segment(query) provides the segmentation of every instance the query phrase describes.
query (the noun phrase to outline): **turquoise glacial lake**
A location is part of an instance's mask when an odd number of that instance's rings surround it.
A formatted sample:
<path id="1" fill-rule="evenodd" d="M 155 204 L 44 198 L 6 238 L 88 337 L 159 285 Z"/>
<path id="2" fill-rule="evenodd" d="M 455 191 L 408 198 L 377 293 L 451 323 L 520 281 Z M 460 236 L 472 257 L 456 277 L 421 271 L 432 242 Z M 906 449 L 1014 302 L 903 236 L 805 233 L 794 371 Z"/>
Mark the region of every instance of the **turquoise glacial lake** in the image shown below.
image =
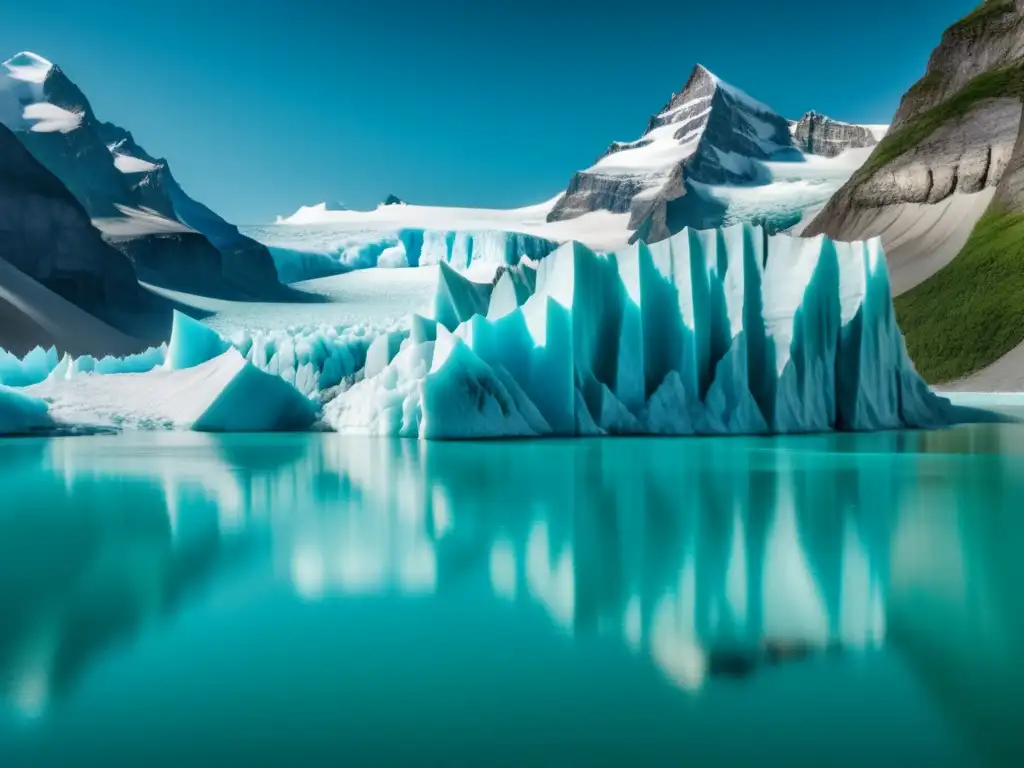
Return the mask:
<path id="1" fill-rule="evenodd" d="M 756 439 L 645 439 L 429 444 L 315 434 L 266 436 L 158 434 L 0 440 L 0 767 L 58 766 L 674 766 L 967 766 L 1024 765 L 1024 425 L 983 425 L 933 432 Z"/>

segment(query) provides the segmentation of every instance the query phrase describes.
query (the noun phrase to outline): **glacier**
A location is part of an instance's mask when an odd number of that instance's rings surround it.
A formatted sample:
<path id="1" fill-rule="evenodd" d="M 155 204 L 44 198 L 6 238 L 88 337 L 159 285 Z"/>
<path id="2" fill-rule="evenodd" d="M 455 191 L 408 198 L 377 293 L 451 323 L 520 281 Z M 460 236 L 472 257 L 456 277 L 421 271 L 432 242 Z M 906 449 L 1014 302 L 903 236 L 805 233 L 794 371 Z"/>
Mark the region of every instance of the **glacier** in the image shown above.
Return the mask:
<path id="1" fill-rule="evenodd" d="M 555 250 L 560 243 L 548 238 L 506 230 L 469 228 L 456 230 L 409 227 L 375 229 L 362 226 L 327 225 L 311 227 L 275 225 L 245 228 L 246 234 L 268 247 L 282 283 L 295 283 L 338 274 L 351 270 L 378 267 L 396 268 L 426 266 L 444 263 L 463 271 L 480 267 L 492 270 L 499 266 L 516 264 L 523 257 L 539 260 Z"/>
<path id="2" fill-rule="evenodd" d="M 127 358 L 59 357 L 55 349 L 36 349 L 21 359 L 0 350 L 0 432 L 11 433 L 72 426 L 217 431 L 257 431 L 325 427 L 341 433 L 444 439 L 551 436 L 761 434 L 927 428 L 997 417 L 954 405 L 929 389 L 910 361 L 894 316 L 887 268 L 880 241 L 839 243 L 823 238 L 797 239 L 744 224 L 716 230 L 687 230 L 651 246 L 641 242 L 615 253 L 599 253 L 570 241 L 537 262 L 528 257 L 499 269 L 491 282 L 475 282 L 443 260 L 438 262 L 433 301 L 398 327 L 293 327 L 279 332 L 239 331 L 227 337 L 178 312 L 168 344 Z"/>
<path id="3" fill-rule="evenodd" d="M 573 241 L 536 264 L 504 270 L 490 290 L 442 266 L 434 318 L 419 318 L 389 365 L 326 403 L 324 421 L 339 432 L 441 439 L 642 434 L 762 434 L 926 428 L 986 417 L 960 409 L 931 391 L 912 366 L 895 319 L 881 241 L 845 243 L 767 234 L 760 227 L 740 225 L 718 230 L 689 230 L 650 246 L 641 243 L 615 254 L 598 254 Z"/>

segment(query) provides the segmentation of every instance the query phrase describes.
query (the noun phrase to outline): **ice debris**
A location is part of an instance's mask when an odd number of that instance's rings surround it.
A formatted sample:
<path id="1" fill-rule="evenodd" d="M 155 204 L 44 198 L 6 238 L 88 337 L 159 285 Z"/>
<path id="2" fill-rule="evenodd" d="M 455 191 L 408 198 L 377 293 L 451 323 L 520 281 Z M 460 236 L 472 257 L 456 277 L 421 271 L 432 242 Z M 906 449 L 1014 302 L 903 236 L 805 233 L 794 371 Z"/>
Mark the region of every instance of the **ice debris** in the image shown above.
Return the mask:
<path id="1" fill-rule="evenodd" d="M 320 358 L 325 364 L 314 374 L 308 353 L 295 355 L 296 342 L 290 340 L 269 357 L 276 370 L 268 372 L 266 337 L 248 339 L 248 353 L 260 357 L 263 369 L 246 359 L 241 352 L 209 327 L 176 312 L 170 345 L 127 358 L 72 358 L 66 355 L 57 363 L 55 350 L 36 350 L 14 365 L 14 356 L 2 357 L 4 375 L 24 383 L 21 390 L 0 386 L 0 433 L 8 434 L 52 427 L 97 427 L 191 429 L 202 431 L 269 431 L 309 429 L 319 418 L 320 404 L 295 385 L 303 384 L 307 392 L 316 393 L 321 371 L 340 380 L 343 360 L 327 355 Z M 355 368 L 355 359 L 348 355 L 348 367 Z"/>
<path id="2" fill-rule="evenodd" d="M 162 367 L 171 370 L 180 370 L 205 361 L 233 347 L 247 360 L 261 370 L 276 375 L 293 384 L 304 394 L 314 397 L 319 391 L 335 386 L 364 368 L 370 346 L 384 330 L 362 326 L 339 329 L 333 327 L 293 328 L 275 332 L 238 333 L 226 340 L 206 326 L 178 312 L 175 316 L 171 342 L 128 357 L 105 357 L 99 360 L 87 355 L 75 358 L 68 355 L 59 358 L 56 348 L 36 348 L 20 359 L 0 348 L 0 384 L 12 387 L 26 387 L 50 379 L 72 379 L 84 374 L 112 374 L 143 373 Z M 383 359 L 386 366 L 408 331 L 391 329 L 394 350 Z"/>
<path id="3" fill-rule="evenodd" d="M 151 429 L 191 429 L 199 431 L 228 432 L 303 430 L 312 426 L 319 417 L 319 406 L 281 378 L 261 371 L 247 361 L 232 347 L 219 354 L 185 368 L 160 367 L 149 372 L 114 375 L 90 375 L 61 380 L 51 378 L 25 389 L 27 394 L 48 401 L 50 415 L 57 424 L 94 427 L 120 427 Z"/>
<path id="4" fill-rule="evenodd" d="M 46 403 L 36 398 L 26 395 L 11 388 L 0 385 L 0 435 L 21 435 L 51 428 L 53 423 L 49 415 Z"/>
<path id="5" fill-rule="evenodd" d="M 647 434 L 760 434 L 932 427 L 956 421 L 960 412 L 929 389 L 913 368 L 895 320 L 886 265 L 879 240 L 839 244 L 824 238 L 767 237 L 761 228 L 741 225 L 719 230 L 686 230 L 651 247 L 641 243 L 617 254 L 601 255 L 570 242 L 537 264 L 504 269 L 493 286 L 477 284 L 442 265 L 433 319 L 414 317 L 411 336 L 384 368 L 378 359 L 364 379 L 326 405 L 325 420 L 339 432 L 412 436 L 428 439 L 556 435 Z"/>

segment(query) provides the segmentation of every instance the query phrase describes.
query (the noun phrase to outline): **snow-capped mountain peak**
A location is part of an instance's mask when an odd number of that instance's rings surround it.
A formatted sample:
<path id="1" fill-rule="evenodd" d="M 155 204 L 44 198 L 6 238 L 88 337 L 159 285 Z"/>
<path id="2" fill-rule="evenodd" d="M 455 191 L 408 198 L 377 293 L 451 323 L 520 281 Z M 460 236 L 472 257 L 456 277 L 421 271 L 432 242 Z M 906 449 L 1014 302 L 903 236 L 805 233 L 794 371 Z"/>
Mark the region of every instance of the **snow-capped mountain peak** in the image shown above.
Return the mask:
<path id="1" fill-rule="evenodd" d="M 614 142 L 593 166 L 574 175 L 564 196 L 549 214 L 549 221 L 567 220 L 597 210 L 630 214 L 629 227 L 651 241 L 665 238 L 670 232 L 666 205 L 686 196 L 693 182 L 709 185 L 748 185 L 768 182 L 768 174 L 762 163 L 770 160 L 799 159 L 787 121 L 766 105 L 719 78 L 702 65 L 696 65 L 685 84 L 648 122 L 644 135 L 632 142 Z M 695 212 L 688 224 L 702 224 Z"/>
<path id="2" fill-rule="evenodd" d="M 51 62 L 35 53 L 25 51 L 17 54 L 4 62 L 4 66 L 8 71 L 8 76 L 14 79 L 29 83 L 42 84 L 55 66 Z"/>
<path id="3" fill-rule="evenodd" d="M 28 131 L 38 133 L 67 133 L 76 130 L 81 124 L 85 114 L 79 109 L 69 109 L 50 102 L 46 96 L 46 82 L 55 68 L 53 64 L 39 55 L 29 52 L 22 52 L 4 62 L 0 74 L 0 122 L 14 131 Z"/>

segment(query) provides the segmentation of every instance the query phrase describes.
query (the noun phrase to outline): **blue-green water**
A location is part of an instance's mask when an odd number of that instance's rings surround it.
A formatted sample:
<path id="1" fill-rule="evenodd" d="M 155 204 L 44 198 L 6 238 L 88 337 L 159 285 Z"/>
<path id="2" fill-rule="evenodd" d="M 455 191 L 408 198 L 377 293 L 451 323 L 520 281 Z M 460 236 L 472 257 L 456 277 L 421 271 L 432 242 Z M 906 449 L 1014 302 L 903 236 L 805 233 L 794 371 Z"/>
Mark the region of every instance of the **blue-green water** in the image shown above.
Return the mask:
<path id="1" fill-rule="evenodd" d="M 248 436 L 132 435 L 0 442 L 0 767 L 41 766 L 683 765 L 948 766 L 1021 764 L 1024 702 L 1024 426 L 989 425 L 937 432 L 766 439 L 639 440 L 446 444 L 344 439 L 333 435 Z"/>

